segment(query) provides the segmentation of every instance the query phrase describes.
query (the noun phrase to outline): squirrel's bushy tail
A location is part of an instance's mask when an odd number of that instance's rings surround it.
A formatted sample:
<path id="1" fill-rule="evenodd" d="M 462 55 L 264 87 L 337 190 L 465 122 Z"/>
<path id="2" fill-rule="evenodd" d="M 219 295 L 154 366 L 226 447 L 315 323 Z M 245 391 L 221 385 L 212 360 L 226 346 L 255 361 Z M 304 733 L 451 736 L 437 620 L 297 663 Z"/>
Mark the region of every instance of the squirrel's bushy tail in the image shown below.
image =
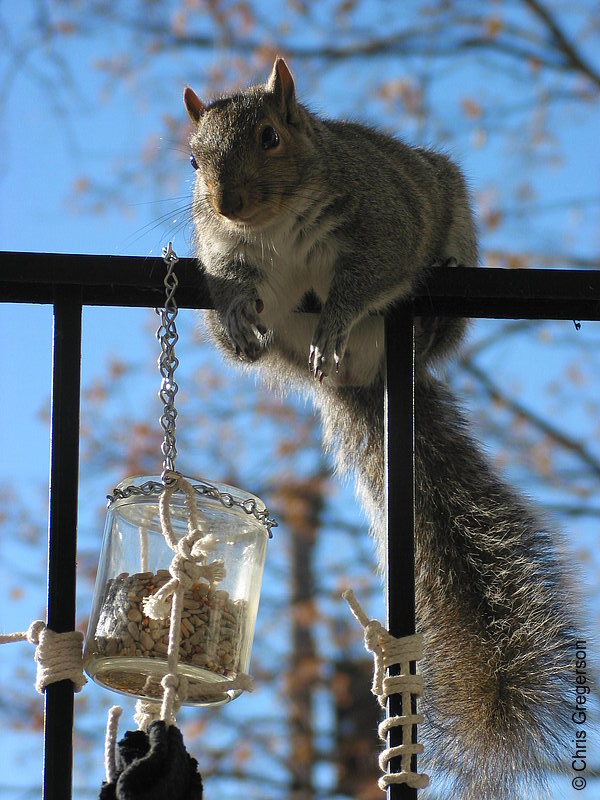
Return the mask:
<path id="1" fill-rule="evenodd" d="M 426 693 L 420 706 L 427 723 L 420 735 L 426 746 L 421 768 L 432 776 L 432 788 L 439 792 L 441 775 L 448 775 L 454 800 L 511 800 L 533 797 L 533 788 L 543 786 L 545 769 L 562 761 L 561 752 L 568 744 L 566 689 L 572 677 L 574 631 L 566 568 L 555 537 L 525 500 L 497 476 L 473 439 L 448 388 L 428 374 L 418 378 L 415 389 L 416 435 L 415 447 L 417 619 L 425 639 L 425 658 L 420 666 L 425 678 Z M 383 423 L 382 383 L 368 388 L 347 388 L 322 401 L 322 413 L 330 419 L 325 430 L 336 431 L 335 447 L 341 469 L 355 465 L 358 452 L 359 487 L 371 508 L 376 530 L 383 491 L 382 435 Z"/>

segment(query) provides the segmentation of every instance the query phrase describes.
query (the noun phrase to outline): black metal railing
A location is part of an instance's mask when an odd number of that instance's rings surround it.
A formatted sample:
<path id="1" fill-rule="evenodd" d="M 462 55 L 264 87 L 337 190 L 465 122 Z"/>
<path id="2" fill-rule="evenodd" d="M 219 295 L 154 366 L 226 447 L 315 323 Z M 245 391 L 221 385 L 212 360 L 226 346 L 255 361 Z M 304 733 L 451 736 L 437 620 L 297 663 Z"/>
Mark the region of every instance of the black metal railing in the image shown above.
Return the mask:
<path id="1" fill-rule="evenodd" d="M 392 314 L 386 324 L 387 359 L 386 418 L 386 483 L 395 487 L 387 502 L 388 538 L 388 572 L 395 576 L 387 582 L 388 629 L 395 637 L 413 633 L 415 628 L 414 547 L 414 447 L 413 316 L 428 315 L 487 318 L 600 320 L 600 271 L 443 268 L 434 271 L 412 303 Z M 0 252 L 0 302 L 44 303 L 54 305 L 50 499 L 47 625 L 58 633 L 75 628 L 75 612 L 78 456 L 82 306 L 155 307 L 163 303 L 164 261 L 160 258 L 18 253 Z M 69 680 L 48 686 L 45 707 L 44 800 L 67 800 L 71 797 L 72 765 L 73 687 Z M 177 300 L 179 308 L 210 308 L 211 304 L 204 280 L 192 259 L 180 259 L 177 268 L 178 281 Z M 389 800 L 414 800 L 418 792 L 402 784 L 388 788 Z M 396 698 L 391 698 L 388 714 L 402 713 Z"/>

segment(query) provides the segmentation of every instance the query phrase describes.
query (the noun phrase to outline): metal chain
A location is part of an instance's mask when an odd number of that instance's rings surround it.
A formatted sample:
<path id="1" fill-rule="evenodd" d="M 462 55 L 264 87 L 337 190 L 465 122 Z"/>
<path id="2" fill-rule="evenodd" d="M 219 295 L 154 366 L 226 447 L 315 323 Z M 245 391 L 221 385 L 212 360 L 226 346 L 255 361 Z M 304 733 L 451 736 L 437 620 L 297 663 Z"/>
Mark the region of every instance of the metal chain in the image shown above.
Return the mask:
<path id="1" fill-rule="evenodd" d="M 277 521 L 269 517 L 269 509 L 256 502 L 253 498 L 240 499 L 227 492 L 222 492 L 212 484 L 194 479 L 192 486 L 195 492 L 200 496 L 208 497 L 218 501 L 227 508 L 235 507 L 239 508 L 247 514 L 255 517 L 267 530 L 269 537 L 273 537 L 271 528 L 279 526 Z M 128 497 L 141 495 L 147 497 L 160 495 L 164 487 L 162 483 L 150 480 L 139 486 L 129 485 L 123 489 L 115 488 L 112 495 L 107 495 L 108 505 L 114 502 Z"/>
<path id="2" fill-rule="evenodd" d="M 167 267 L 167 272 L 164 280 L 165 292 L 165 308 L 155 310 L 162 320 L 156 334 L 161 346 L 161 352 L 158 362 L 159 369 L 162 379 L 159 396 L 164 405 L 160 421 L 165 436 L 161 447 L 163 455 L 163 468 L 160 484 L 153 481 L 148 481 L 139 487 L 131 485 L 122 490 L 116 489 L 107 497 L 109 504 L 117 500 L 134 495 L 146 495 L 160 494 L 166 484 L 173 480 L 172 473 L 176 473 L 175 460 L 177 455 L 176 440 L 176 425 L 177 411 L 174 400 L 179 387 L 174 379 L 174 374 L 179 362 L 175 355 L 174 349 L 179 337 L 175 325 L 178 310 L 175 298 L 178 281 L 174 268 L 179 260 L 170 241 L 168 246 L 163 248 L 163 259 Z M 268 509 L 259 505 L 252 499 L 241 500 L 207 483 L 199 482 L 193 488 L 198 494 L 213 498 L 226 507 L 238 506 L 247 514 L 253 516 L 266 527 L 270 538 L 272 535 L 271 528 L 277 526 L 277 522 L 269 517 Z"/>
<path id="3" fill-rule="evenodd" d="M 163 258 L 167 267 L 167 273 L 164 280 L 165 292 L 165 303 L 164 308 L 154 310 L 162 319 L 156 335 L 161 345 L 161 352 L 158 363 L 162 380 L 159 396 L 164 405 L 163 411 L 160 422 L 164 432 L 164 438 L 161 448 L 163 455 L 163 470 L 161 478 L 165 484 L 168 480 L 167 473 L 175 471 L 175 461 L 177 453 L 176 442 L 176 425 L 177 411 L 175 405 L 175 397 L 178 390 L 178 386 L 174 379 L 174 374 L 179 362 L 175 355 L 174 349 L 178 339 L 175 321 L 178 311 L 174 296 L 178 285 L 178 279 L 173 269 L 179 260 L 170 242 L 163 250 Z"/>

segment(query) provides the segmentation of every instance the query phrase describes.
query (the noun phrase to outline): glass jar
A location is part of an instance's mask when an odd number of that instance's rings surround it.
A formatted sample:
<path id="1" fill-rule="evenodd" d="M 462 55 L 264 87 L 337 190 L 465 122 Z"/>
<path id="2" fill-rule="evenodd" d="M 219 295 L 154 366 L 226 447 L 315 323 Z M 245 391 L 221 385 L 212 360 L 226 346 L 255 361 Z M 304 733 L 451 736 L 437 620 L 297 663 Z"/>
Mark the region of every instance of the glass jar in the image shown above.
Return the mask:
<path id="1" fill-rule="evenodd" d="M 163 488 L 160 477 L 136 477 L 121 481 L 110 498 L 90 620 L 84 650 L 84 669 L 94 681 L 112 690 L 146 699 L 162 700 L 161 680 L 168 671 L 167 660 L 170 614 L 164 619 L 153 619 L 145 613 L 145 600 L 171 580 L 169 569 L 174 554 L 163 537 L 159 515 L 159 497 Z M 214 545 L 207 557 L 208 562 L 223 562 L 225 575 L 216 583 L 202 577 L 184 590 L 179 649 L 178 676 L 187 678 L 186 695 L 182 700 L 186 705 L 211 705 L 224 703 L 241 694 L 242 688 L 228 688 L 228 684 L 247 674 L 258 606 L 267 541 L 272 523 L 262 500 L 246 492 L 221 484 L 209 484 L 199 479 L 185 478 L 192 486 L 202 535 L 211 534 Z M 172 529 L 178 541 L 188 533 L 188 511 L 185 492 L 178 490 L 169 499 Z"/>

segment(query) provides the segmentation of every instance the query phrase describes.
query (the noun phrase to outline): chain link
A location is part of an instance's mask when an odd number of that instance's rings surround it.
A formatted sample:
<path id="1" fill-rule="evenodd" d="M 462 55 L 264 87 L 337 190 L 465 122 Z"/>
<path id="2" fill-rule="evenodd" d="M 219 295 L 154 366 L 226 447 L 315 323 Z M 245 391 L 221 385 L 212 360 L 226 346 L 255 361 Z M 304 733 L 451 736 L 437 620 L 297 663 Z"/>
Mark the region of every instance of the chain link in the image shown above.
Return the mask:
<path id="1" fill-rule="evenodd" d="M 175 405 L 175 397 L 178 390 L 178 386 L 174 379 L 174 374 L 179 362 L 175 355 L 174 347 L 178 340 L 178 336 L 175 323 L 178 311 L 175 297 L 178 281 L 174 268 L 179 260 L 170 242 L 163 250 L 163 258 L 167 267 L 167 272 L 164 280 L 165 292 L 165 303 L 164 308 L 155 310 L 162 320 L 156 335 L 161 345 L 161 352 L 158 363 L 159 369 L 162 379 L 159 396 L 164 405 L 160 421 L 164 434 L 164 438 L 161 448 L 163 456 L 163 472 L 161 478 L 166 483 L 167 473 L 175 471 L 175 460 L 177 455 L 176 438 L 176 425 L 177 411 Z"/>
<path id="2" fill-rule="evenodd" d="M 227 492 L 222 492 L 216 487 L 206 482 L 194 480 L 192 487 L 199 496 L 208 497 L 218 501 L 226 508 L 238 507 L 249 516 L 254 516 L 267 530 L 269 537 L 273 538 L 271 528 L 278 526 L 277 520 L 270 518 L 268 509 L 257 502 L 252 498 L 240 499 Z M 159 496 L 164 488 L 164 482 L 161 476 L 161 483 L 149 480 L 139 486 L 130 484 L 123 489 L 115 488 L 112 495 L 107 496 L 108 504 L 133 496 Z"/>
<path id="3" fill-rule="evenodd" d="M 175 406 L 175 397 L 178 391 L 178 386 L 173 377 L 179 362 L 175 354 L 175 346 L 179 338 L 175 323 L 178 311 L 175 297 L 178 281 L 174 268 L 179 260 L 170 241 L 168 246 L 163 248 L 163 259 L 167 267 L 167 272 L 164 279 L 165 295 L 165 308 L 155 310 L 161 321 L 156 334 L 161 346 L 161 352 L 158 362 L 159 369 L 162 379 L 159 396 L 163 403 L 163 412 L 159 420 L 164 432 L 164 439 L 161 448 L 163 455 L 163 469 L 160 483 L 149 481 L 138 487 L 131 485 L 122 490 L 116 489 L 107 498 L 110 503 L 134 495 L 143 495 L 148 496 L 160 493 L 166 484 L 174 481 L 175 461 L 177 455 L 176 438 L 176 428 L 177 410 Z M 206 483 L 194 484 L 194 489 L 198 494 L 214 498 L 226 507 L 239 507 L 247 514 L 253 516 L 265 526 L 270 537 L 272 536 L 271 528 L 277 526 L 277 522 L 269 517 L 268 509 L 260 506 L 252 499 L 240 500 L 225 492 L 220 492 L 216 487 Z"/>

